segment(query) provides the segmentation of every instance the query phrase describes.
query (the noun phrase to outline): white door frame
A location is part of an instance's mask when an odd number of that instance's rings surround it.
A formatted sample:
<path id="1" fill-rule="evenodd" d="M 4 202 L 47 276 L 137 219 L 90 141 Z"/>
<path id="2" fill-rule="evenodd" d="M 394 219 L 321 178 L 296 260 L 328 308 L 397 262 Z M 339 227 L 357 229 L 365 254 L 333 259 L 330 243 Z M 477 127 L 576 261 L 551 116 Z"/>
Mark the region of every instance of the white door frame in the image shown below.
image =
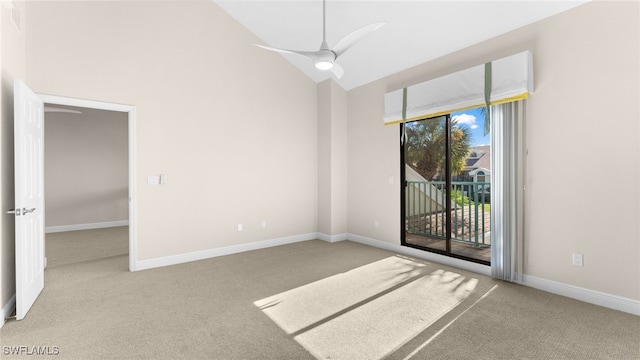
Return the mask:
<path id="1" fill-rule="evenodd" d="M 127 105 L 97 101 L 65 97 L 43 94 L 36 94 L 42 99 L 45 104 L 58 105 L 63 105 L 103 110 L 122 112 L 128 113 L 128 170 L 129 214 L 129 271 L 137 271 L 137 266 L 136 207 L 136 138 L 135 134 L 136 124 L 136 107 L 131 105 Z"/>

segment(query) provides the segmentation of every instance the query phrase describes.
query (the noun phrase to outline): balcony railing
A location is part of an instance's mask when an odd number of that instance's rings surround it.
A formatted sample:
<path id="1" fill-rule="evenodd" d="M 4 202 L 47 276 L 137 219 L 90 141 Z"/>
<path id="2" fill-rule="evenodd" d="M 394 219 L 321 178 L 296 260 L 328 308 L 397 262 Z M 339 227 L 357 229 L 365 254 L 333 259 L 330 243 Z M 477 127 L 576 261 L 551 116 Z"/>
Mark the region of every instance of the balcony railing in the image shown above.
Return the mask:
<path id="1" fill-rule="evenodd" d="M 451 198 L 451 240 L 472 245 L 476 247 L 490 247 L 490 182 L 453 182 L 448 196 L 445 181 L 407 181 L 406 192 L 406 218 L 405 230 L 409 233 L 441 239 L 446 239 L 446 208 L 447 196 Z"/>

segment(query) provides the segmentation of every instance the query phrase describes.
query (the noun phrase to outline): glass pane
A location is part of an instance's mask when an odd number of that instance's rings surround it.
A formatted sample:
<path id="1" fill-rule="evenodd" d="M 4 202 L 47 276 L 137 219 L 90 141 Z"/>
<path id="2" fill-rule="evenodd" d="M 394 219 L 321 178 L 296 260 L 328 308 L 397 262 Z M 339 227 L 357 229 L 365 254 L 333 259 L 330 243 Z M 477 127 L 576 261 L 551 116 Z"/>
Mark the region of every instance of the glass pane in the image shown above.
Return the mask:
<path id="1" fill-rule="evenodd" d="M 452 114 L 451 123 L 451 253 L 465 257 L 490 262 L 490 197 L 491 189 L 490 184 L 491 160 L 490 134 L 484 131 L 485 115 L 484 108 L 478 108 Z"/>
<path id="2" fill-rule="evenodd" d="M 405 242 L 408 244 L 442 251 L 446 251 L 447 226 L 446 217 L 448 190 L 446 183 L 445 169 L 446 161 L 446 138 L 447 118 L 443 116 L 436 118 L 412 122 L 406 124 L 407 141 L 405 147 L 405 177 L 406 181 L 405 192 Z"/>

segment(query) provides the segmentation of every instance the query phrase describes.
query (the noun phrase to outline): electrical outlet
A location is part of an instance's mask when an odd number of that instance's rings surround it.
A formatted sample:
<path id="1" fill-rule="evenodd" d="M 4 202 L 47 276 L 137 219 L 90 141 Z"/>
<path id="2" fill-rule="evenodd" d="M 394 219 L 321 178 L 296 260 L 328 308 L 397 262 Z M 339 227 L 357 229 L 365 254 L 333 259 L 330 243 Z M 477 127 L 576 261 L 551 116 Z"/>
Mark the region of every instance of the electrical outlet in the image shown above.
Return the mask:
<path id="1" fill-rule="evenodd" d="M 573 254 L 572 258 L 572 262 L 574 266 L 578 266 L 582 267 L 583 265 L 583 255 L 581 254 Z"/>
<path id="2" fill-rule="evenodd" d="M 243 230 L 243 225 L 241 224 L 237 224 L 237 231 L 240 232 Z"/>
<path id="3" fill-rule="evenodd" d="M 267 225 L 267 224 L 266 220 L 262 220 L 261 223 L 261 227 L 262 229 L 266 229 Z"/>
<path id="4" fill-rule="evenodd" d="M 375 228 L 379 228 L 379 221 L 377 220 L 374 221 L 374 226 Z"/>

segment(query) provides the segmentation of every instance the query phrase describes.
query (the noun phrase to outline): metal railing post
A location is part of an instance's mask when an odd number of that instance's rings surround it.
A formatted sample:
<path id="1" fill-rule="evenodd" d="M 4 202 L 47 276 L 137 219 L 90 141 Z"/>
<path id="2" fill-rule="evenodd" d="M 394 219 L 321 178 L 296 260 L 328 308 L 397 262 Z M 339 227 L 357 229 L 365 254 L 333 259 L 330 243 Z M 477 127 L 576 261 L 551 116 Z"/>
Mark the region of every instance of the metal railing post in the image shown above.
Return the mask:
<path id="1" fill-rule="evenodd" d="M 474 213 L 475 221 L 475 247 L 479 247 L 478 241 L 479 243 L 478 214 L 478 186 L 476 182 L 474 185 L 474 195 L 475 215 Z M 482 210 L 484 213 L 484 207 L 482 204 Z M 484 194 L 483 197 L 484 199 Z"/>

